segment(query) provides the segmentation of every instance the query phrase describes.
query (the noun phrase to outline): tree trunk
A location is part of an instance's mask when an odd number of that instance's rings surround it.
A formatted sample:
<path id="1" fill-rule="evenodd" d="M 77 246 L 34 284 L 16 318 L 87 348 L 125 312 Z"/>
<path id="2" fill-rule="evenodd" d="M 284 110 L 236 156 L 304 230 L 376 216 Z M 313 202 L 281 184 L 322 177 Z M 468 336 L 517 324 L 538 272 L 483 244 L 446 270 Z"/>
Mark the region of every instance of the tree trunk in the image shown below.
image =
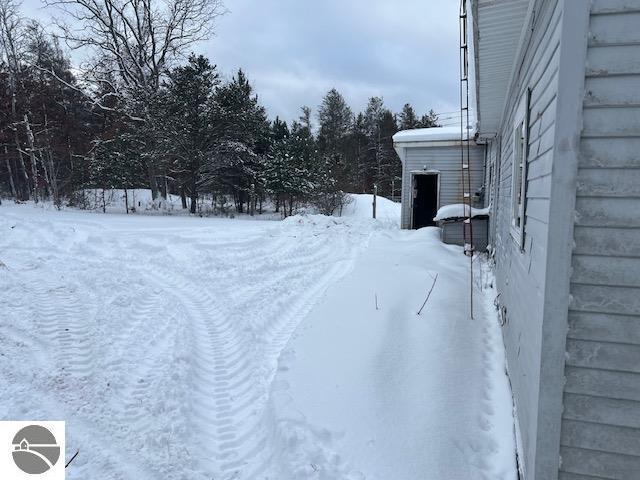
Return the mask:
<path id="1" fill-rule="evenodd" d="M 158 196 L 158 191 L 156 177 L 156 172 L 155 165 L 151 161 L 147 161 L 147 172 L 149 180 L 149 185 L 151 190 L 152 196 L 152 200 L 155 201 Z"/>
<path id="2" fill-rule="evenodd" d="M 250 189 L 250 191 L 247 202 L 247 208 L 248 212 L 252 217 L 254 214 L 254 186 L 255 185 L 251 184 Z"/>
<path id="3" fill-rule="evenodd" d="M 187 204 L 186 193 L 185 189 L 184 184 L 181 184 L 180 187 L 180 195 L 181 199 L 182 209 L 187 209 Z"/>
<path id="4" fill-rule="evenodd" d="M 244 211 L 244 197 L 243 192 L 241 189 L 238 193 L 237 209 L 238 213 L 243 213 Z"/>
<path id="5" fill-rule="evenodd" d="M 124 188 L 125 207 L 126 213 L 127 214 L 129 213 L 128 200 L 128 193 L 127 188 Z"/>
<path id="6" fill-rule="evenodd" d="M 21 148 L 18 133 L 16 128 L 14 131 L 14 140 L 16 145 L 16 149 L 18 156 L 19 176 L 22 180 L 20 200 L 29 200 L 30 196 L 29 184 L 29 180 Z"/>
<path id="7" fill-rule="evenodd" d="M 12 196 L 16 199 L 18 199 L 15 183 L 14 184 L 13 171 L 11 165 L 11 163 L 8 156 L 8 150 L 6 144 L 4 149 L 5 157 L 5 161 L 9 176 L 10 187 Z"/>
<path id="8" fill-rule="evenodd" d="M 54 163 L 53 156 L 50 149 L 48 153 L 49 173 L 49 185 L 51 193 L 54 203 L 56 207 L 60 207 L 60 201 L 58 185 L 57 180 L 57 174 Z"/>
<path id="9" fill-rule="evenodd" d="M 33 197 L 35 202 L 38 203 L 38 183 L 37 168 L 35 152 L 34 138 L 29 122 L 27 115 L 25 113 L 24 118 L 24 122 L 26 129 L 26 134 L 29 151 L 30 160 L 31 164 L 33 185 Z"/>
<path id="10" fill-rule="evenodd" d="M 196 213 L 197 204 L 197 200 L 196 179 L 194 175 L 191 180 L 190 197 L 190 211 L 191 215 Z"/>

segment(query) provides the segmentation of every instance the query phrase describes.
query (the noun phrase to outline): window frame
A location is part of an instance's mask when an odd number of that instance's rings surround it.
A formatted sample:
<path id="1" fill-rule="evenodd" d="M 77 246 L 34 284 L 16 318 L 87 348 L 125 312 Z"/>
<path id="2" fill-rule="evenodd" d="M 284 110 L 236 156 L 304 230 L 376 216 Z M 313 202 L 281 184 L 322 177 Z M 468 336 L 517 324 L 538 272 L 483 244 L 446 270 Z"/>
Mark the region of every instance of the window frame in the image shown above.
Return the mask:
<path id="1" fill-rule="evenodd" d="M 527 183 L 528 177 L 529 129 L 529 121 L 531 94 L 531 90 L 527 89 L 516 113 L 514 125 L 512 132 L 513 149 L 512 160 L 511 199 L 510 228 L 511 235 L 517 245 L 524 251 L 524 245 L 526 214 Z"/>

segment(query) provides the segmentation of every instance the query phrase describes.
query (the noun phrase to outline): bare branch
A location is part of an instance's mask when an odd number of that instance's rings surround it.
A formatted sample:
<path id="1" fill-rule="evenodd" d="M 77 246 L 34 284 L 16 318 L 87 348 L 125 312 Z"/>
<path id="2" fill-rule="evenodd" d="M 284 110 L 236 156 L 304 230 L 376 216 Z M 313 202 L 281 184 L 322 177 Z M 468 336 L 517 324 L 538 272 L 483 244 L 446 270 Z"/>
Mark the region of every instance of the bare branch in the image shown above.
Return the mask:
<path id="1" fill-rule="evenodd" d="M 210 37 L 213 33 L 213 25 L 216 18 L 225 13 L 221 0 L 168 0 L 162 3 L 151 0 L 45 0 L 48 5 L 55 5 L 74 21 L 72 25 L 60 25 L 62 36 L 72 48 L 87 48 L 100 57 L 107 57 L 117 64 L 117 73 L 120 79 L 128 88 L 140 91 L 154 91 L 158 89 L 163 71 L 192 44 Z"/>

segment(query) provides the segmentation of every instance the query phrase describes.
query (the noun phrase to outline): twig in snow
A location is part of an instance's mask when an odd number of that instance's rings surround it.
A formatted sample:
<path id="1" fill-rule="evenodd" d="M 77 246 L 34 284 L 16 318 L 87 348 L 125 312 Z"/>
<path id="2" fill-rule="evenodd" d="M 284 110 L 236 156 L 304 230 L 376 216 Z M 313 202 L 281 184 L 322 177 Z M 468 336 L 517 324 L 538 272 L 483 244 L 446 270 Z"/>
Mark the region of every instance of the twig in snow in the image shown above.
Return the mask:
<path id="1" fill-rule="evenodd" d="M 79 454 L 79 450 L 78 448 L 76 452 L 72 457 L 65 465 L 65 469 L 69 466 L 78 455 Z"/>
<path id="2" fill-rule="evenodd" d="M 428 301 L 431 294 L 433 290 L 437 280 L 438 276 L 437 272 L 434 278 L 432 285 L 428 293 L 426 298 L 421 307 L 417 313 L 417 315 L 420 315 L 423 309 Z"/>
<path id="3" fill-rule="evenodd" d="M 375 306 L 376 310 L 379 310 L 378 304 L 378 300 L 377 293 L 374 294 L 375 300 Z"/>

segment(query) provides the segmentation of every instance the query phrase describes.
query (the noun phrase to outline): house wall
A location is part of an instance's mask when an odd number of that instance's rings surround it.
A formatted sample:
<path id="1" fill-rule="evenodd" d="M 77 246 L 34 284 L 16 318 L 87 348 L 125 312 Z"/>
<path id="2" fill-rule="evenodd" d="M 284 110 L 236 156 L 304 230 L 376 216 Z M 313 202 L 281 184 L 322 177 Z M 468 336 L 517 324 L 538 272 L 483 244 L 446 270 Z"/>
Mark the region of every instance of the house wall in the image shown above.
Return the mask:
<path id="1" fill-rule="evenodd" d="M 590 15 L 582 133 L 580 143 L 571 284 L 571 298 L 565 372 L 566 380 L 562 426 L 560 479 L 568 480 L 640 478 L 640 215 L 640 58 L 640 0 L 594 0 Z"/>
<path id="2" fill-rule="evenodd" d="M 552 187 L 553 161 L 557 146 L 555 142 L 560 60 L 560 41 L 562 33 L 562 0 L 536 0 L 530 22 L 524 28 L 529 30 L 524 37 L 524 45 L 515 61 L 512 79 L 497 137 L 487 143 L 488 165 L 493 164 L 492 215 L 490 238 L 495 250 L 495 272 L 500 305 L 506 308 L 506 320 L 503 331 L 509 374 L 517 412 L 519 460 L 526 479 L 550 479 L 543 471 L 536 472 L 537 464 L 547 462 L 554 466 L 557 472 L 557 448 L 553 448 L 553 435 L 559 436 L 559 418 L 556 419 L 556 433 L 548 421 L 549 431 L 539 431 L 539 424 L 545 424 L 546 411 L 542 409 L 546 396 L 540 384 L 548 380 L 540 377 L 543 366 L 543 327 L 547 282 L 547 251 L 549 238 L 550 206 Z M 513 131 L 517 121 L 516 114 L 526 95 L 527 89 L 531 89 L 524 240 L 522 250 L 511 235 L 511 194 L 513 143 Z M 551 446 L 540 445 L 542 436 L 551 436 Z M 561 366 L 556 372 L 557 382 L 561 380 L 563 370 Z M 558 407 L 561 407 L 561 385 L 558 394 Z M 564 341 L 564 332 L 558 332 L 559 337 Z"/>
<path id="3" fill-rule="evenodd" d="M 402 195 L 402 213 L 401 224 L 404 229 L 411 228 L 411 215 L 412 191 L 411 172 L 421 170 L 426 167 L 430 170 L 436 170 L 440 172 L 440 191 L 439 206 L 458 203 L 462 203 L 461 166 L 461 146 L 451 141 L 449 145 L 440 145 L 412 147 L 404 147 L 401 155 L 403 162 Z M 484 154 L 483 147 L 472 144 L 470 148 L 470 161 L 472 188 L 472 194 L 483 185 L 483 170 Z"/>

